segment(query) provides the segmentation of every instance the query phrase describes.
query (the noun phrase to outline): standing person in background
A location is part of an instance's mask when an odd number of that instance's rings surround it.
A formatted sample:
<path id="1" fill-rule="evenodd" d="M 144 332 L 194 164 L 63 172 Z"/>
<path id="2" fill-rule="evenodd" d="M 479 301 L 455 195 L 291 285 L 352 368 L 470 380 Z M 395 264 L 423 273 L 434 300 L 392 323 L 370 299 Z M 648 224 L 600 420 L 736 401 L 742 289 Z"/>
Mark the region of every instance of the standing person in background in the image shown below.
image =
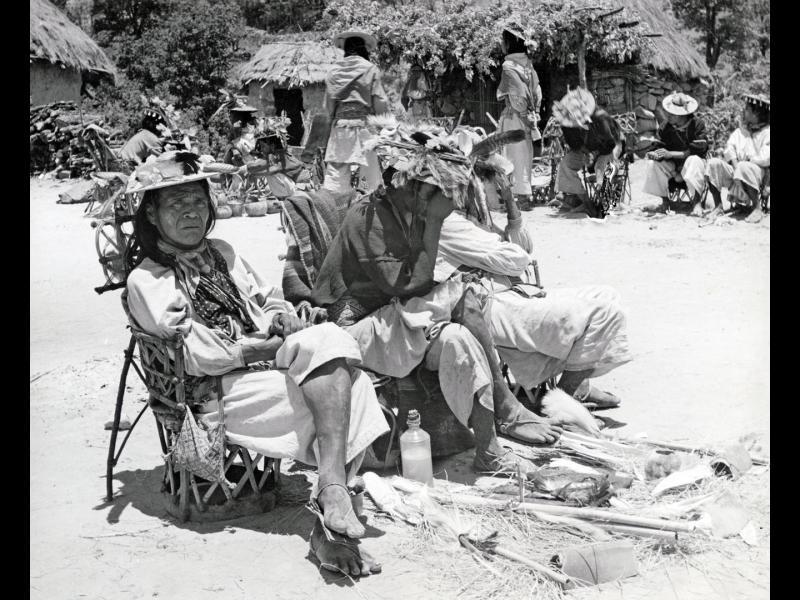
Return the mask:
<path id="1" fill-rule="evenodd" d="M 751 210 L 745 222 L 759 222 L 763 216 L 761 205 L 760 194 L 770 162 L 770 100 L 763 96 L 747 94 L 744 98 L 745 103 L 741 126 L 732 133 L 727 142 L 722 158 L 710 158 L 706 167 L 706 176 L 715 207 L 708 217 L 712 217 L 722 213 L 721 191 L 722 186 L 728 188 L 728 199 L 732 206 Z"/>
<path id="2" fill-rule="evenodd" d="M 369 59 L 369 52 L 376 50 L 377 42 L 373 36 L 359 31 L 348 31 L 337 35 L 333 40 L 336 47 L 344 50 L 344 58 L 336 63 L 326 79 L 325 105 L 332 121 L 332 125 L 325 156 L 326 168 L 323 188 L 339 194 L 351 191 L 350 170 L 352 164 L 359 168 L 360 176 L 365 177 L 367 193 L 374 191 L 382 182 L 376 154 L 365 149 L 365 145 L 372 137 L 366 126 L 366 116 L 388 112 L 388 100 L 382 85 L 380 71 Z"/>
<path id="3" fill-rule="evenodd" d="M 433 116 L 431 105 L 431 89 L 423 69 L 421 65 L 415 63 L 411 68 L 409 74 L 408 79 L 401 95 L 401 101 L 408 114 L 412 119 L 419 118 L 429 118 Z"/>
<path id="4" fill-rule="evenodd" d="M 522 36 L 506 28 L 502 34 L 502 44 L 506 55 L 502 67 L 502 74 L 497 93 L 497 100 L 504 101 L 505 106 L 499 120 L 498 131 L 506 131 L 520 129 L 525 132 L 525 140 L 505 146 L 504 155 L 514 166 L 512 191 L 516 198 L 521 210 L 529 211 L 533 209 L 531 193 L 531 181 L 532 161 L 534 156 L 533 143 L 541 139 L 541 134 L 538 129 L 538 121 L 542 95 L 537 74 L 527 53 L 527 49 Z"/>
<path id="5" fill-rule="evenodd" d="M 676 91 L 662 99 L 662 106 L 667 115 L 667 123 L 659 130 L 658 136 L 664 147 L 647 154 L 648 161 L 646 177 L 643 192 L 662 198 L 661 212 L 668 213 L 670 209 L 669 202 L 669 180 L 674 179 L 684 181 L 691 199 L 693 216 L 702 216 L 700 202 L 705 183 L 705 159 L 708 147 L 708 142 L 705 124 L 694 115 L 699 103 L 691 96 Z"/>

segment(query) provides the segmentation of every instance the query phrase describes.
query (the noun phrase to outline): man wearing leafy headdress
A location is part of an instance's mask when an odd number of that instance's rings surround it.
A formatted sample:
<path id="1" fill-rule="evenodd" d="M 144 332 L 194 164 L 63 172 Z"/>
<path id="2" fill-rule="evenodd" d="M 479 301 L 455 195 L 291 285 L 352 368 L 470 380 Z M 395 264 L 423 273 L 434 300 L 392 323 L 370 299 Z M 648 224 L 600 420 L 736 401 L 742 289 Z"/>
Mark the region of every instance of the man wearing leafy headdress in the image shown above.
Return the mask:
<path id="1" fill-rule="evenodd" d="M 455 206 L 463 204 L 471 178 L 471 167 L 465 155 L 441 138 L 417 131 L 397 142 L 378 143 L 377 150 L 385 168 L 382 187 L 350 207 L 321 267 L 313 292 L 314 302 L 327 308 L 330 317 L 358 340 L 366 368 L 380 374 L 402 379 L 421 363 L 429 370 L 438 371 L 440 387 L 449 408 L 461 423 L 474 429 L 476 440 L 475 469 L 481 471 L 531 472 L 533 464 L 503 449 L 496 438 L 495 420 L 505 435 L 529 443 L 553 443 L 561 431 L 555 424 L 525 409 L 504 384 L 475 287 L 453 280 L 436 286 L 433 276 L 442 222 Z"/>
<path id="2" fill-rule="evenodd" d="M 498 131 L 523 130 L 526 138 L 519 142 L 507 145 L 504 150 L 505 156 L 514 164 L 513 185 L 512 190 L 518 201 L 521 210 L 532 211 L 531 186 L 532 161 L 534 156 L 533 143 L 541 139 L 541 134 L 538 129 L 538 119 L 542 96 L 537 73 L 533 68 L 524 40 L 516 31 L 505 29 L 502 34 L 504 49 L 507 53 L 502 66 L 502 73 L 496 97 L 505 104 L 498 126 Z"/>
<path id="3" fill-rule="evenodd" d="M 335 46 L 344 50 L 344 58 L 335 64 L 326 79 L 325 105 L 333 123 L 325 155 L 326 169 L 323 188 L 335 193 L 343 193 L 351 191 L 350 169 L 352 164 L 359 168 L 360 176 L 365 177 L 367 192 L 376 189 L 380 183 L 380 174 L 374 152 L 365 150 L 365 145 L 372 137 L 366 126 L 366 116 L 388 112 L 388 100 L 382 84 L 379 70 L 369 59 L 369 52 L 375 50 L 377 42 L 373 36 L 360 31 L 349 31 L 338 34 L 334 39 Z"/>

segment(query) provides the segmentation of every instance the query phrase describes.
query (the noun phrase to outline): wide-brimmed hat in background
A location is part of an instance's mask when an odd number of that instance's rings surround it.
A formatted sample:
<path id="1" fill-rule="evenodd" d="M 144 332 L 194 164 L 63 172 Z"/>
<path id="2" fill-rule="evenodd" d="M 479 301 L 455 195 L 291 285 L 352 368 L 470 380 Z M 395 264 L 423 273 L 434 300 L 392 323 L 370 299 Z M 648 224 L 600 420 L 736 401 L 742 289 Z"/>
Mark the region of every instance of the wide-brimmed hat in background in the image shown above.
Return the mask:
<path id="1" fill-rule="evenodd" d="M 596 102 L 592 94 L 588 91 L 582 88 L 578 88 L 569 91 L 560 101 L 555 102 L 553 106 L 553 116 L 560 126 L 565 127 L 575 127 L 585 129 L 589 128 L 588 124 L 592 121 L 591 117 L 597 107 Z"/>
<path id="2" fill-rule="evenodd" d="M 205 160 L 198 155 L 191 152 L 181 151 L 165 152 L 158 156 L 151 156 L 134 171 L 129 178 L 125 194 L 132 194 L 179 185 L 210 178 L 220 173 L 220 169 L 214 169 L 214 164 L 209 157 Z"/>
<path id="3" fill-rule="evenodd" d="M 368 33 L 356 30 L 350 30 L 337 34 L 334 38 L 333 42 L 336 47 L 343 50 L 346 39 L 353 37 L 362 39 L 368 51 L 373 52 L 377 47 L 377 41 L 375 37 Z"/>
<path id="4" fill-rule="evenodd" d="M 258 112 L 259 109 L 248 104 L 249 100 L 248 96 L 236 95 L 233 98 L 233 100 L 228 107 L 231 112 Z"/>
<path id="5" fill-rule="evenodd" d="M 662 108 L 668 113 L 679 116 L 685 116 L 694 113 L 698 107 L 698 101 L 687 94 L 675 91 L 667 96 L 662 100 Z"/>
<path id="6" fill-rule="evenodd" d="M 770 109 L 770 99 L 766 96 L 762 94 L 744 94 L 743 99 L 746 104 L 750 104 L 758 107 L 766 109 L 768 112 Z"/>

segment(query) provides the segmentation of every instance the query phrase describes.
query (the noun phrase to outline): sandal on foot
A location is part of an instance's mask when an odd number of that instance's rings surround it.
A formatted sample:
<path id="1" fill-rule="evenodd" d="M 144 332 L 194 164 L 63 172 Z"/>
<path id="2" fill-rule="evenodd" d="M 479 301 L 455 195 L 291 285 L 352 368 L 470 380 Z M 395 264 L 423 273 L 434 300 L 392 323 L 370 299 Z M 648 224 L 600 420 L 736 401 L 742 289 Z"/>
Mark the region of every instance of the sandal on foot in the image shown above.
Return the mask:
<path id="1" fill-rule="evenodd" d="M 367 576 L 371 574 L 377 574 L 381 572 L 382 566 L 366 553 L 361 551 L 358 541 L 330 530 L 324 523 L 322 514 L 312 509 L 311 510 L 317 515 L 322 532 L 316 536 L 313 529 L 309 541 L 311 554 L 323 569 L 353 577 Z M 339 559 L 344 559 L 345 564 L 350 564 L 354 561 L 358 569 L 359 573 L 346 572 L 341 566 L 341 560 L 336 563 L 329 553 L 338 550 L 342 551 Z"/>
<path id="2" fill-rule="evenodd" d="M 587 383 L 585 391 L 582 385 L 572 396 L 588 408 L 591 407 L 591 410 L 606 410 L 616 408 L 621 405 L 621 399 L 613 394 L 597 389 Z"/>
<path id="3" fill-rule="evenodd" d="M 524 444 L 535 446 L 548 445 L 554 444 L 560 436 L 560 428 L 554 427 L 546 418 L 538 417 L 534 414 L 520 406 L 514 416 L 508 421 L 503 422 L 497 419 L 495 423 L 498 436 L 502 436 Z M 546 432 L 540 432 L 537 437 L 545 439 L 530 440 L 522 437 L 517 433 L 513 431 L 516 426 L 530 424 L 546 428 Z M 523 410 L 524 410 L 532 416 L 522 416 Z M 546 440 L 547 436 L 554 437 L 552 441 Z"/>
<path id="4" fill-rule="evenodd" d="M 356 539 L 364 536 L 365 532 L 363 526 L 359 520 L 353 505 L 353 498 L 354 494 L 344 485 L 337 483 L 323 485 L 317 492 L 316 497 L 310 499 L 307 505 L 308 509 L 317 514 L 324 526 L 331 529 L 331 526 L 326 524 L 324 518 L 324 514 L 319 503 L 318 499 L 322 492 L 328 487 L 337 486 L 343 488 L 347 493 L 350 500 L 349 510 L 342 515 L 342 520 L 346 521 L 352 512 L 354 520 L 361 526 L 361 532 L 357 534 L 351 531 L 349 534 L 345 531 L 339 531 L 332 529 L 341 535 Z"/>

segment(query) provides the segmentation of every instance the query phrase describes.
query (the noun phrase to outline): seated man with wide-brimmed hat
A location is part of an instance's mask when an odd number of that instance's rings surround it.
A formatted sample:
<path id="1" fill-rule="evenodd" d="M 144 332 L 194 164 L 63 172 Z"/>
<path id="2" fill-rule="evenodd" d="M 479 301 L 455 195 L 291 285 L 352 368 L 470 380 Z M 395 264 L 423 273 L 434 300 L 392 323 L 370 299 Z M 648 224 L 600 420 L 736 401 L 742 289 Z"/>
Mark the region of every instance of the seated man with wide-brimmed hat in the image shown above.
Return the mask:
<path id="1" fill-rule="evenodd" d="M 697 100 L 685 93 L 675 92 L 662 99 L 662 107 L 667 115 L 667 121 L 658 132 L 658 138 L 662 147 L 647 154 L 648 162 L 643 192 L 662 198 L 660 210 L 666 213 L 670 211 L 669 200 L 669 181 L 674 179 L 684 181 L 691 200 L 692 215 L 699 216 L 703 213 L 700 204 L 705 183 L 705 159 L 708 148 L 708 140 L 704 122 L 695 115 L 698 105 Z"/>
<path id="2" fill-rule="evenodd" d="M 128 306 L 132 317 L 143 331 L 162 338 L 182 336 L 185 372 L 192 377 L 221 377 L 221 397 L 206 399 L 199 409 L 201 419 L 212 428 L 220 422 L 216 403 L 223 402 L 226 438 L 229 442 L 265 456 L 298 460 L 319 467 L 319 477 L 313 495 L 320 517 L 311 534 L 311 549 L 323 567 L 355 576 L 379 571 L 379 566 L 360 552 L 354 539 L 365 536 L 365 529 L 354 513 L 347 485 L 358 469 L 367 447 L 388 429 L 369 377 L 358 368 L 362 358 L 352 337 L 332 323 L 306 326 L 283 296 L 279 287 L 268 284 L 228 242 L 207 237 L 216 220 L 207 180 L 216 173 L 205 171 L 197 155 L 186 152 L 169 152 L 143 163 L 131 178 L 127 193 L 143 193 L 135 218 L 135 236 L 142 258 L 127 279 Z"/>
<path id="3" fill-rule="evenodd" d="M 728 199 L 732 206 L 750 211 L 746 222 L 759 222 L 763 216 L 760 198 L 766 172 L 770 165 L 770 100 L 762 95 L 746 94 L 744 98 L 744 107 L 741 125 L 730 136 L 725 147 L 722 158 L 710 158 L 706 167 L 706 174 L 710 192 L 714 200 L 715 209 L 707 216 L 711 217 L 722 212 L 721 191 L 723 187 L 728 189 Z"/>

